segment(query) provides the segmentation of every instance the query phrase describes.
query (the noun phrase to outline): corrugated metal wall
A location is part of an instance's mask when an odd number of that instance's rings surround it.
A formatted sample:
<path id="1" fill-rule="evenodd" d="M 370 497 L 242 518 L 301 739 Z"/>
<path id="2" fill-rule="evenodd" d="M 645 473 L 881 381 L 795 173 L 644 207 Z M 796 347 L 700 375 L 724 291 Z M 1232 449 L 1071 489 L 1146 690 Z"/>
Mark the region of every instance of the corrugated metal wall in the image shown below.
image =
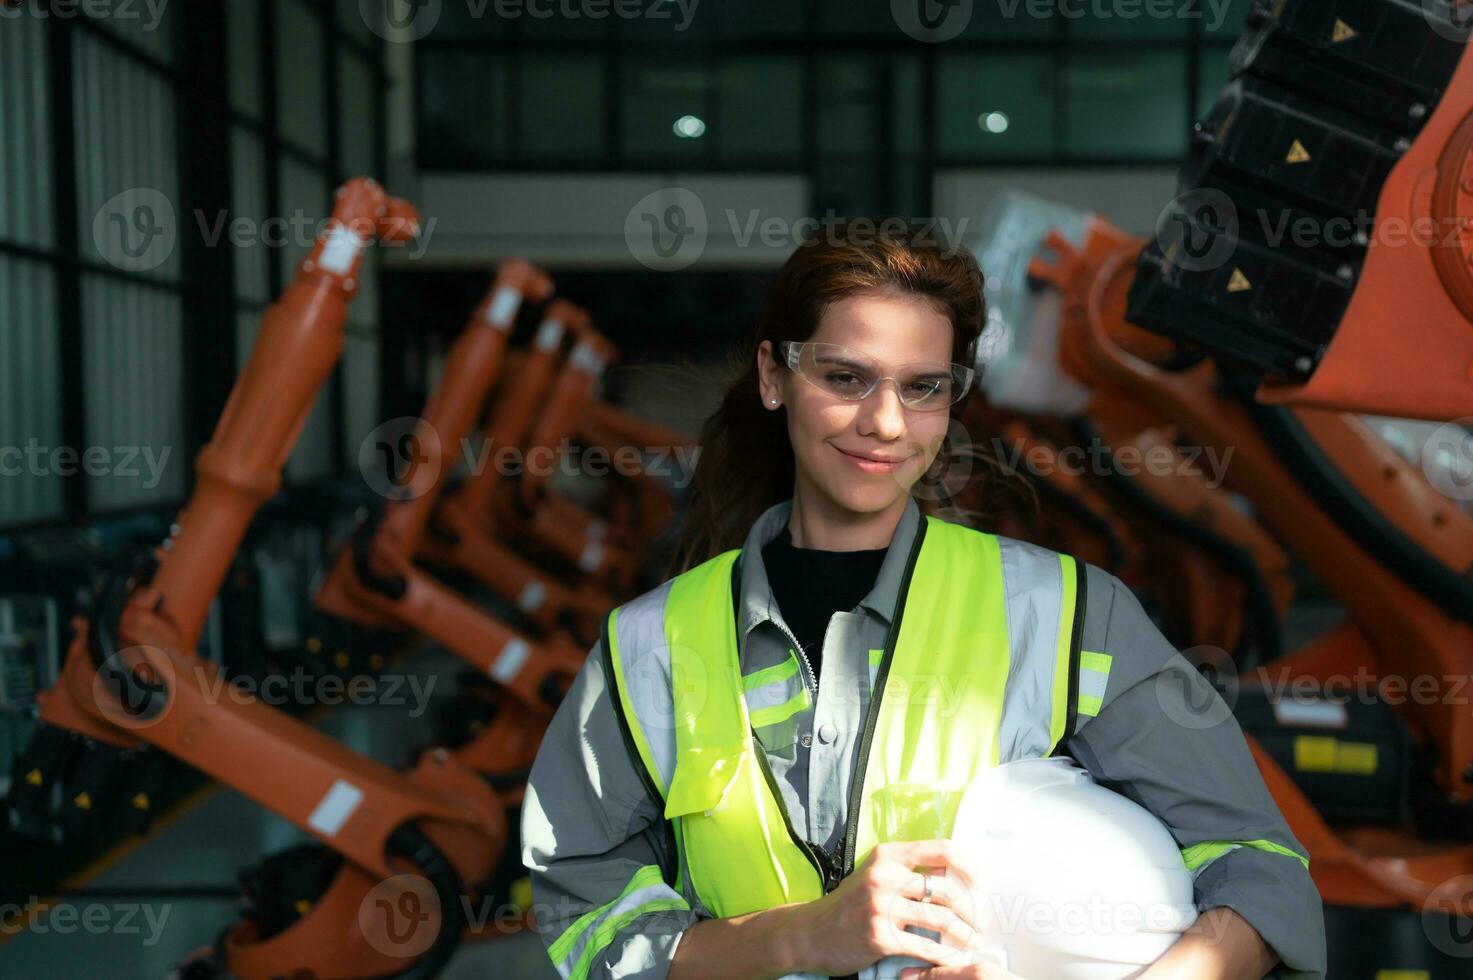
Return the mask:
<path id="1" fill-rule="evenodd" d="M 37 463 L 32 447 L 51 450 L 63 442 L 58 384 L 59 364 L 55 272 L 48 263 L 16 254 L 0 254 L 0 524 L 52 519 L 63 512 L 62 480 L 47 460 Z M 0 164 L 0 238 L 22 247 L 46 251 L 55 246 L 51 149 L 47 121 L 51 116 L 45 25 L 35 19 L 21 18 L 6 21 L 0 33 Z"/>
<path id="2" fill-rule="evenodd" d="M 235 320 L 229 327 L 237 368 L 245 362 L 265 308 L 293 274 L 330 207 L 333 185 L 341 177 L 380 173 L 378 40 L 365 26 L 355 0 L 325 4 L 299 0 L 225 0 L 223 84 L 229 101 L 230 184 L 212 199 L 228 202 L 228 212 L 193 211 L 181 198 L 180 176 L 193 149 L 176 113 L 185 97 L 179 59 L 188 53 L 180 5 L 131 5 L 99 18 L 6 17 L 0 35 L 0 267 L 0 527 L 180 503 L 189 486 L 194 420 L 185 418 L 192 397 L 183 332 L 190 290 L 181 279 L 186 255 L 200 244 L 232 250 Z M 325 387 L 287 467 L 288 484 L 352 472 L 358 442 L 377 423 L 379 371 L 377 258 L 365 270 L 361 296 L 352 310 L 340 384 Z M 53 93 L 66 91 L 49 63 L 53 46 L 70 70 L 71 105 L 52 105 Z M 50 136 L 56 126 L 75 143 L 73 159 L 58 159 Z M 57 228 L 59 200 L 75 218 L 76 228 Z M 345 421 L 341 459 L 334 459 L 339 419 Z M 78 470 L 81 492 L 68 484 L 67 469 Z"/>

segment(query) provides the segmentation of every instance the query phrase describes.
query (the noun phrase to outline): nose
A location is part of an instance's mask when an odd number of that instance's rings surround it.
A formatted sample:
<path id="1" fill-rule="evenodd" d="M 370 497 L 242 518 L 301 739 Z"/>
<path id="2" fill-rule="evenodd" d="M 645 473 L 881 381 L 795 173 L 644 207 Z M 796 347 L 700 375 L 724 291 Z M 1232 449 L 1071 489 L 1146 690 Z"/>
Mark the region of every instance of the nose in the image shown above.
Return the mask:
<path id="1" fill-rule="evenodd" d="M 872 436 L 885 441 L 892 441 L 901 437 L 906 430 L 905 410 L 900 398 L 898 383 L 894 379 L 886 378 L 861 402 L 861 409 L 857 422 L 860 435 Z"/>

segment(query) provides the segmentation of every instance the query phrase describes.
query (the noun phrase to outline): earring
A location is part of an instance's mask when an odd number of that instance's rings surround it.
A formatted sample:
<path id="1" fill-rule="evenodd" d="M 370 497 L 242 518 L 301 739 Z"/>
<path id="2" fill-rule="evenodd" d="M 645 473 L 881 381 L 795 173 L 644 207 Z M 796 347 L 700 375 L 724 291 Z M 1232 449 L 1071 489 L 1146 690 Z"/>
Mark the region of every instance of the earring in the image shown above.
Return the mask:
<path id="1" fill-rule="evenodd" d="M 773 398 L 771 399 L 770 400 L 770 404 L 774 406 L 778 405 L 778 399 L 774 398 Z"/>

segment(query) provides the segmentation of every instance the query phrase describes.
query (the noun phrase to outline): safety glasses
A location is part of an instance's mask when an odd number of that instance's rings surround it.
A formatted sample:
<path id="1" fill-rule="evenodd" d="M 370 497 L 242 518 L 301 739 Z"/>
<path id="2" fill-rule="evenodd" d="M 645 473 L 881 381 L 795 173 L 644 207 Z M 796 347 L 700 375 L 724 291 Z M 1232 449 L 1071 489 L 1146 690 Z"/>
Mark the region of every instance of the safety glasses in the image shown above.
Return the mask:
<path id="1" fill-rule="evenodd" d="M 825 343 L 782 341 L 777 346 L 787 366 L 809 383 L 842 400 L 860 401 L 866 398 L 884 381 L 892 381 L 903 406 L 913 411 L 933 411 L 947 408 L 966 395 L 974 378 L 974 370 L 961 364 L 936 362 L 908 364 L 888 369 L 867 354 L 841 345 Z"/>

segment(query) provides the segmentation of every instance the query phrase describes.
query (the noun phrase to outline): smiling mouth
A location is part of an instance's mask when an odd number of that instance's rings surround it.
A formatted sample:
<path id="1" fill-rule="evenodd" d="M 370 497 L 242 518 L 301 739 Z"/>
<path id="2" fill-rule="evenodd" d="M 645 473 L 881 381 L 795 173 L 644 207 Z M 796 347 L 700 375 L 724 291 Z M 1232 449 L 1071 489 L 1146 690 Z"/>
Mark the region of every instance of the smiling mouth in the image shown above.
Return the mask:
<path id="1" fill-rule="evenodd" d="M 878 458 L 850 452 L 834 446 L 834 448 L 843 455 L 861 464 L 866 464 L 870 467 L 879 468 L 895 468 L 911 457 L 887 458 Z"/>

